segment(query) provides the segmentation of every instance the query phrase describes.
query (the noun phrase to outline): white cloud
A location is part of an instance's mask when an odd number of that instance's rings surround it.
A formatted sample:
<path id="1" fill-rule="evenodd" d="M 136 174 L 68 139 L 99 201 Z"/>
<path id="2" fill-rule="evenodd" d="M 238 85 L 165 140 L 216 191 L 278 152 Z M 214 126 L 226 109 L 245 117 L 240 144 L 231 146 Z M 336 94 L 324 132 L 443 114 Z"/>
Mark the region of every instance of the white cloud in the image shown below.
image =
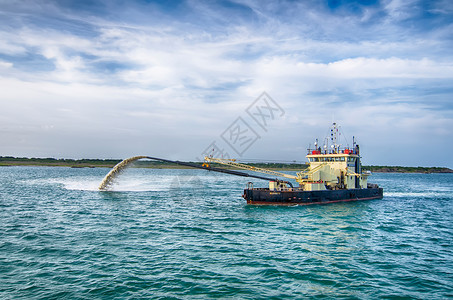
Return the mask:
<path id="1" fill-rule="evenodd" d="M 0 62 L 0 69 L 8 69 L 14 66 L 13 65 L 13 64 L 9 62 L 1 61 Z"/>
<path id="2" fill-rule="evenodd" d="M 0 135 L 10 145 L 27 145 L 32 149 L 59 149 L 63 153 L 74 153 L 74 144 L 87 145 L 97 157 L 103 155 L 104 148 L 115 147 L 120 150 L 109 152 L 122 157 L 127 153 L 140 154 L 149 147 L 158 153 L 173 155 L 184 150 L 168 150 L 169 145 L 175 146 L 178 140 L 184 141 L 185 158 L 192 159 L 225 129 L 265 89 L 287 112 L 284 121 L 275 125 L 280 131 L 263 135 L 262 142 L 285 138 L 292 143 L 297 133 L 311 142 L 307 129 L 326 128 L 334 115 L 359 136 L 372 132 L 377 140 L 390 140 L 399 145 L 413 128 L 441 143 L 449 133 L 444 126 L 451 126 L 452 110 L 451 105 L 442 110 L 434 106 L 451 96 L 447 86 L 453 76 L 453 62 L 446 50 L 451 43 L 441 38 L 450 27 L 446 26 L 434 30 L 430 36 L 414 35 L 391 38 L 399 21 L 409 18 L 415 13 L 410 2 L 387 1 L 384 8 L 391 17 L 361 30 L 361 24 L 373 20 L 381 7 L 368 8 L 363 14 L 350 16 L 330 15 L 318 5 L 298 4 L 291 10 L 288 5 L 283 15 L 275 15 L 275 11 L 282 8 L 269 3 L 251 2 L 247 16 L 253 12 L 257 15 L 253 22 L 236 17 L 234 22 L 224 28 L 213 21 L 218 18 L 226 22 L 227 17 L 214 6 L 190 3 L 192 10 L 204 15 L 189 25 L 186 19 L 157 20 L 139 25 L 134 20 L 117 22 L 98 16 L 89 18 L 66 11 L 62 15 L 82 23 L 91 30 L 86 35 L 54 27 L 37 26 L 26 22 L 12 33 L 0 28 L 0 36 L 3 40 L 0 50 L 5 56 L 0 62 L 1 111 L 0 128 L 6 129 Z M 37 57 L 48 68 L 34 68 L 26 62 L 28 56 Z M 407 87 L 431 90 L 434 98 L 426 101 L 432 95 L 418 95 Z M 378 34 L 369 38 L 344 38 L 358 32 L 359 37 L 366 32 Z M 72 147 L 61 146 L 60 139 L 73 141 Z M 301 154 L 293 151 L 280 154 L 291 157 Z M 14 137 L 14 132 L 20 132 L 20 140 Z M 126 141 L 118 147 L 117 140 Z M 371 153 L 378 162 L 379 155 Z M 59 7 L 50 5 L 53 12 Z M 205 26 L 196 25 L 205 22 Z"/>
<path id="3" fill-rule="evenodd" d="M 430 9 L 431 14 L 432 13 L 448 15 L 452 15 L 453 13 L 453 3 L 449 0 L 440 0 L 442 1 L 432 2 L 433 8 Z"/>
<path id="4" fill-rule="evenodd" d="M 420 60 L 410 60 L 393 57 L 385 59 L 379 59 L 358 57 L 360 58 L 350 58 L 326 64 L 299 63 L 298 67 L 303 70 L 307 70 L 307 75 L 309 73 L 318 76 L 346 78 L 359 78 L 363 79 L 384 78 L 453 78 L 453 64 L 449 63 L 440 63 L 424 58 Z"/>
<path id="5" fill-rule="evenodd" d="M 417 7 L 419 0 L 388 0 L 384 2 L 384 7 L 390 17 L 390 21 L 394 22 L 395 21 L 399 21 L 407 19 L 413 16 L 416 12 Z"/>

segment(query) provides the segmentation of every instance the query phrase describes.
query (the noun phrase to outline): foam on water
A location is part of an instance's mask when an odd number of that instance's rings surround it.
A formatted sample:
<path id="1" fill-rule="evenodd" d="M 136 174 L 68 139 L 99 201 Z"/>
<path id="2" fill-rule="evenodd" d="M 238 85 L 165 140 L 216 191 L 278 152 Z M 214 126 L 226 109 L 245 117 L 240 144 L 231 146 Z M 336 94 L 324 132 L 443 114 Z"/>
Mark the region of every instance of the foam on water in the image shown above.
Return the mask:
<path id="1" fill-rule="evenodd" d="M 134 192 L 157 191 L 167 191 L 172 188 L 178 177 L 174 176 L 136 176 L 133 175 L 129 176 L 123 176 L 110 186 L 108 191 L 115 192 Z M 84 177 L 78 178 L 67 178 L 45 179 L 41 179 L 26 181 L 22 183 L 29 185 L 50 185 L 61 186 L 67 190 L 92 191 L 99 191 L 99 184 L 100 180 L 99 177 L 88 178 Z"/>
<path id="2" fill-rule="evenodd" d="M 100 180 L 99 177 L 94 177 L 90 178 L 84 177 L 73 177 L 69 178 L 53 178 L 45 179 L 25 180 L 21 181 L 22 184 L 32 186 L 62 186 L 64 189 L 69 190 L 92 191 L 100 191 L 98 190 Z"/>
<path id="3" fill-rule="evenodd" d="M 57 179 L 49 180 L 50 185 L 51 184 L 57 184 L 62 185 L 65 189 L 70 190 L 91 191 L 97 191 L 98 189 L 99 183 L 99 179 L 97 178 L 90 179 L 84 178 L 79 178 L 65 179 L 61 178 L 63 179 Z"/>
<path id="4" fill-rule="evenodd" d="M 386 197 L 405 198 L 409 197 L 414 198 L 440 198 L 444 197 L 449 196 L 450 192 L 385 192 L 384 195 Z"/>

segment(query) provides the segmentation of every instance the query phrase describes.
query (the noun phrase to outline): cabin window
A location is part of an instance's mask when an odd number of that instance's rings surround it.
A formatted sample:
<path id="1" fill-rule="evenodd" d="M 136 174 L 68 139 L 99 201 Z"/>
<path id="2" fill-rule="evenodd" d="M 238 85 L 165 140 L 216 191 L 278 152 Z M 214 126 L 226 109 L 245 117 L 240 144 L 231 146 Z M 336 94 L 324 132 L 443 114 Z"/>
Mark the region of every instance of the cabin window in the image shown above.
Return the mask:
<path id="1" fill-rule="evenodd" d="M 340 157 L 340 161 L 344 162 L 345 160 L 345 158 L 344 157 Z"/>
<path id="2" fill-rule="evenodd" d="M 339 157 L 335 157 L 335 161 L 338 162 L 339 161 Z"/>

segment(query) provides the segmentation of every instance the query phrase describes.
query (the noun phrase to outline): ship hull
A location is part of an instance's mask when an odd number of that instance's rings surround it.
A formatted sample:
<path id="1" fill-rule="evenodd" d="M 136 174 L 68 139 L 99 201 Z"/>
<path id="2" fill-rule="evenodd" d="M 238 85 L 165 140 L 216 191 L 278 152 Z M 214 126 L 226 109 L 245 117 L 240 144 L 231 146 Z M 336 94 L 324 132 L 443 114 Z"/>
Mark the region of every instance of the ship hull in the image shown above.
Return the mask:
<path id="1" fill-rule="evenodd" d="M 302 205 L 323 204 L 354 201 L 365 200 L 379 199 L 383 198 L 383 188 L 352 189 L 336 190 L 312 191 L 293 190 L 285 191 L 271 191 L 267 188 L 251 188 L 244 190 L 243 198 L 247 200 L 247 204 L 256 205 Z"/>

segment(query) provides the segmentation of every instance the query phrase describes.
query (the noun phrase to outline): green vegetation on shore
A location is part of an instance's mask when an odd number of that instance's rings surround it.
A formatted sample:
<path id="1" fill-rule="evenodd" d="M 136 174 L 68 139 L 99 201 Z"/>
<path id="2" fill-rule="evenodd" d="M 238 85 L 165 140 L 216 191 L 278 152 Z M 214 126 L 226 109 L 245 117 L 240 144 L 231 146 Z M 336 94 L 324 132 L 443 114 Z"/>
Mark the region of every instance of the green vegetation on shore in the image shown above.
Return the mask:
<path id="1" fill-rule="evenodd" d="M 112 159 L 103 160 L 101 159 L 81 159 L 77 160 L 71 159 L 40 158 L 31 158 L 4 156 L 0 156 L 0 166 L 50 166 L 73 167 L 112 167 L 122 160 Z"/>
<path id="2" fill-rule="evenodd" d="M 0 166 L 55 166 L 66 167 L 81 168 L 85 167 L 89 168 L 102 167 L 111 168 L 121 161 L 120 159 L 82 159 L 78 160 L 70 159 L 40 158 L 18 158 L 9 156 L 5 157 L 0 156 Z M 167 162 L 146 160 L 133 162 L 133 167 L 152 168 L 175 168 L 182 169 L 191 168 Z M 306 168 L 307 164 L 292 164 L 270 163 L 252 163 L 248 165 L 261 168 L 285 170 L 301 170 Z M 232 167 L 216 164 L 211 164 L 212 166 L 225 168 L 226 169 L 232 169 Z M 202 166 L 203 162 L 194 162 Z"/>
<path id="3" fill-rule="evenodd" d="M 40 158 L 22 158 L 7 156 L 0 156 L 0 166 L 54 166 L 80 168 L 91 168 L 100 167 L 111 168 L 122 160 L 119 159 L 78 159 L 80 160 L 70 159 Z M 368 170 L 372 172 L 395 173 L 453 173 L 453 170 L 445 167 L 413 167 L 391 166 L 363 166 L 363 170 Z M 286 170 L 290 171 L 303 170 L 307 168 L 308 164 L 265 163 L 249 163 L 250 166 L 275 170 Z M 142 160 L 134 163 L 134 167 L 153 168 L 190 168 L 166 162 Z M 213 164 L 213 166 L 225 168 L 233 168 L 226 166 Z M 199 163 L 201 166 L 202 162 Z"/>
<path id="4" fill-rule="evenodd" d="M 368 170 L 372 172 L 381 173 L 453 173 L 453 170 L 445 167 L 414 167 L 392 166 L 363 166 L 363 170 Z"/>

